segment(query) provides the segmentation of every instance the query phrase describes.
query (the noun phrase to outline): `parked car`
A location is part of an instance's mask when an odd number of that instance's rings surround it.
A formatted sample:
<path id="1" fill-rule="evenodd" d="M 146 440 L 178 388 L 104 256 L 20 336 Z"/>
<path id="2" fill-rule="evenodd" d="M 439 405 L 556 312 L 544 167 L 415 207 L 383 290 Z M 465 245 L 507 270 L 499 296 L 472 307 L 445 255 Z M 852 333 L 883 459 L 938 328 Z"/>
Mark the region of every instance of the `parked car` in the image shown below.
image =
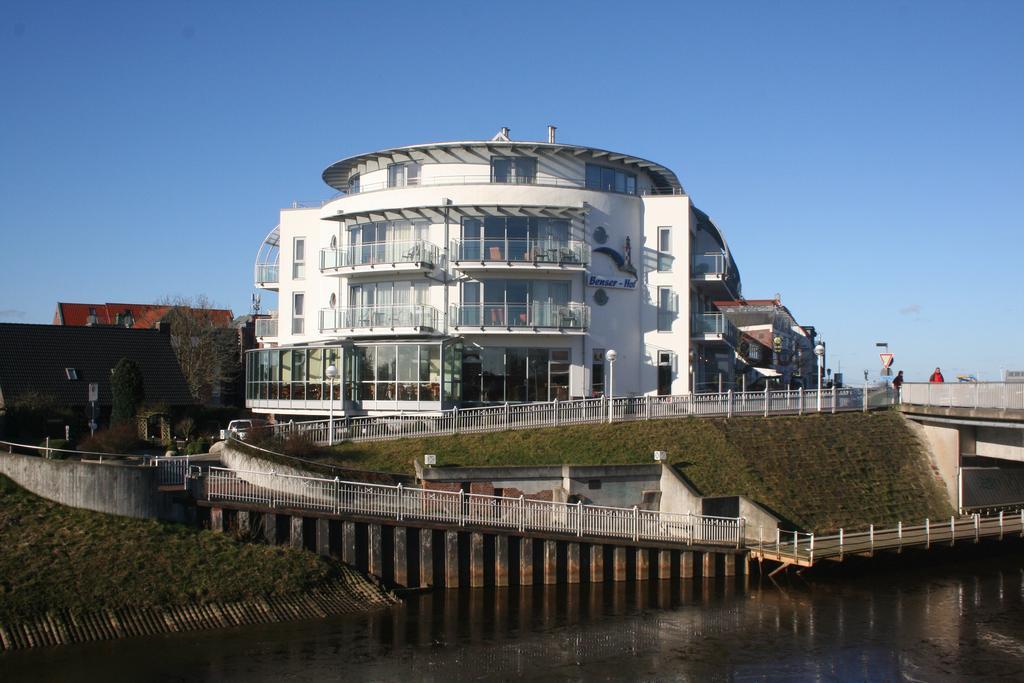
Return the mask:
<path id="1" fill-rule="evenodd" d="M 254 419 L 242 419 L 230 421 L 226 430 L 222 430 L 221 437 L 225 440 L 229 435 L 234 438 L 245 441 L 250 430 L 262 428 L 266 427 L 268 424 L 266 420 L 253 418 Z"/>

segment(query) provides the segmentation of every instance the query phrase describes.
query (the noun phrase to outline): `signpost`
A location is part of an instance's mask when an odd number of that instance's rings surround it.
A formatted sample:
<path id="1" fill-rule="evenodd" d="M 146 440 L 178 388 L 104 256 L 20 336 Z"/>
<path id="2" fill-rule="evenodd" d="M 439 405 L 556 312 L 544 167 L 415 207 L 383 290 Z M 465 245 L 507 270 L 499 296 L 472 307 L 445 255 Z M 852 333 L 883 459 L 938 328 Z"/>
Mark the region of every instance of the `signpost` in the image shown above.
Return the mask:
<path id="1" fill-rule="evenodd" d="M 894 359 L 894 354 L 890 353 L 880 353 L 879 355 L 882 363 L 881 376 L 886 377 L 892 376 L 891 366 Z"/>
<path id="2" fill-rule="evenodd" d="M 96 404 L 98 401 L 99 387 L 98 383 L 90 383 L 88 386 L 88 398 L 91 405 L 91 418 L 89 423 L 90 433 L 93 437 L 97 426 L 96 419 Z"/>

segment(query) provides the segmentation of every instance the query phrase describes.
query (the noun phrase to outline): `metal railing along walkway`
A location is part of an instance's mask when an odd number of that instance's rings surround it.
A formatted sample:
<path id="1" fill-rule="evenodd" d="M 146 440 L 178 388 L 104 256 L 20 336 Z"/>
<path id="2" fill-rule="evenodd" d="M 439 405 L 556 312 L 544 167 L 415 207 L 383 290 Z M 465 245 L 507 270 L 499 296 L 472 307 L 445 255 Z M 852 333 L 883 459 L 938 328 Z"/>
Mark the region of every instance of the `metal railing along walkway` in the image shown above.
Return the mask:
<path id="1" fill-rule="evenodd" d="M 900 550 L 911 547 L 929 548 L 935 544 L 953 545 L 958 541 L 978 541 L 982 538 L 997 538 L 1001 540 L 1008 534 L 1024 535 L 1024 509 L 1010 513 L 1000 512 L 994 515 L 983 517 L 977 514 L 940 520 L 926 520 L 920 525 L 905 525 L 901 522 L 895 527 L 877 529 L 872 525 L 868 531 L 848 533 L 841 529 L 838 534 L 817 536 L 813 533 L 774 531 L 774 538 L 765 538 L 763 533 L 759 533 L 757 538 L 746 538 L 746 545 L 755 559 L 768 559 L 790 564 L 809 566 L 822 559 L 842 560 L 845 555 L 871 555 L 877 550 Z"/>
<path id="2" fill-rule="evenodd" d="M 345 481 L 340 480 L 210 467 L 206 476 L 206 497 L 211 502 L 243 503 L 272 509 L 280 508 L 384 518 L 399 521 L 414 520 L 444 523 L 459 527 L 470 526 L 512 530 L 546 532 L 584 537 L 629 539 L 636 542 L 647 541 L 741 547 L 745 529 L 745 519 L 669 513 L 657 511 L 564 503 L 446 491 Z"/>
<path id="3" fill-rule="evenodd" d="M 944 383 L 905 383 L 901 386 L 900 403 L 949 408 L 982 408 L 1024 411 L 1024 383 L 984 382 Z"/>
<path id="4" fill-rule="evenodd" d="M 644 396 L 588 399 L 521 404 L 507 404 L 476 408 L 455 408 L 434 413 L 402 414 L 366 417 L 345 417 L 328 420 L 280 423 L 269 427 L 276 435 L 303 434 L 316 443 L 375 441 L 417 436 L 430 436 L 501 431 L 566 425 L 689 417 L 731 417 L 735 415 L 763 415 L 803 414 L 818 411 L 818 391 L 784 390 L 757 392 L 732 392 L 667 396 Z M 821 412 L 864 410 L 889 404 L 885 394 L 866 395 L 861 388 L 824 389 L 821 393 Z M 327 438 L 331 423 L 334 431 L 333 439 Z"/>

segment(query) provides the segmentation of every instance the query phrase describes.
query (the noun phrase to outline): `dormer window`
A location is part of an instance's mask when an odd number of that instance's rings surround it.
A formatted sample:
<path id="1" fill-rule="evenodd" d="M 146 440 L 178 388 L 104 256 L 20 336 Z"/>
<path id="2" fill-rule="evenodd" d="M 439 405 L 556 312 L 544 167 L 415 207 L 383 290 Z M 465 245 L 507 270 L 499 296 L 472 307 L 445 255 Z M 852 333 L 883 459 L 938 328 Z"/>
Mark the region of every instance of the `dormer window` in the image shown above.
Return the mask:
<path id="1" fill-rule="evenodd" d="M 492 157 L 491 162 L 491 182 L 498 183 L 525 184 L 532 184 L 536 182 L 537 158 L 521 156 L 507 156 L 505 157 Z"/>
<path id="2" fill-rule="evenodd" d="M 87 326 L 94 326 L 98 324 L 98 318 L 95 307 L 90 307 L 89 312 L 87 318 Z"/>
<path id="3" fill-rule="evenodd" d="M 420 177 L 420 164 L 413 162 L 393 164 L 388 166 L 388 187 L 402 187 L 419 185 Z"/>
<path id="4" fill-rule="evenodd" d="M 78 380 L 78 374 L 76 368 L 65 368 L 66 378 L 73 381 Z"/>

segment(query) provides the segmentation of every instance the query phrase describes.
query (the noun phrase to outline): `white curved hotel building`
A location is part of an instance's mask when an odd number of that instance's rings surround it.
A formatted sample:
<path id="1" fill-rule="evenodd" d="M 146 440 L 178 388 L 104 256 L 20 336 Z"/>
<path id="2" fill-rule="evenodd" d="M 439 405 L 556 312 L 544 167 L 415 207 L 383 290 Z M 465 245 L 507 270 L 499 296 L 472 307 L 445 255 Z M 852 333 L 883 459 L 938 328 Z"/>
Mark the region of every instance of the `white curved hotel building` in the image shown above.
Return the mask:
<path id="1" fill-rule="evenodd" d="M 326 415 L 332 385 L 335 414 L 357 415 L 440 410 L 445 408 L 600 396 L 610 391 L 607 350 L 616 350 L 614 395 L 684 394 L 733 372 L 737 331 L 710 302 L 739 297 L 740 277 L 721 233 L 706 215 L 694 207 L 673 171 L 659 164 L 624 153 L 556 142 L 552 126 L 546 142 L 512 141 L 506 128 L 489 140 L 433 143 L 377 151 L 343 159 L 325 169 L 323 178 L 339 195 L 314 207 L 285 209 L 258 252 L 255 275 L 256 286 L 278 292 L 278 312 L 256 322 L 261 348 L 247 353 L 247 405 L 254 411 L 281 415 Z M 339 370 L 333 384 L 325 375 L 331 364 Z"/>

